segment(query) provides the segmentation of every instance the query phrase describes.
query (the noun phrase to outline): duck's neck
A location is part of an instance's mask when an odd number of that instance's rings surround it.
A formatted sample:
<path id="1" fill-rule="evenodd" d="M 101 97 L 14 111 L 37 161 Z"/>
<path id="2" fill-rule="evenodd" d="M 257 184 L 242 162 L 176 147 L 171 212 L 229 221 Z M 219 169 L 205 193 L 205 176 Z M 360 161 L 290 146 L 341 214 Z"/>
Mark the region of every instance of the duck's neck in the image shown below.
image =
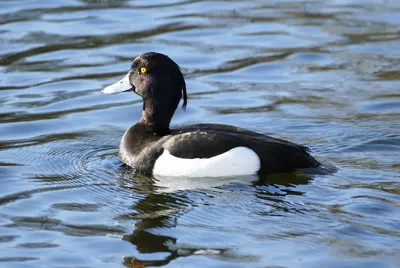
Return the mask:
<path id="1" fill-rule="evenodd" d="M 143 126 L 146 132 L 150 132 L 155 135 L 160 136 L 164 136 L 170 134 L 169 124 L 162 123 L 158 122 L 155 118 L 143 111 L 141 119 L 139 123 Z"/>
<path id="2" fill-rule="evenodd" d="M 158 136 L 164 136 L 170 134 L 169 124 L 176 108 L 176 107 L 171 109 L 167 106 L 160 105 L 155 101 L 150 101 L 144 100 L 143 105 L 143 109 L 142 116 L 140 122 L 145 127 L 146 131 L 152 132 L 154 134 Z"/>

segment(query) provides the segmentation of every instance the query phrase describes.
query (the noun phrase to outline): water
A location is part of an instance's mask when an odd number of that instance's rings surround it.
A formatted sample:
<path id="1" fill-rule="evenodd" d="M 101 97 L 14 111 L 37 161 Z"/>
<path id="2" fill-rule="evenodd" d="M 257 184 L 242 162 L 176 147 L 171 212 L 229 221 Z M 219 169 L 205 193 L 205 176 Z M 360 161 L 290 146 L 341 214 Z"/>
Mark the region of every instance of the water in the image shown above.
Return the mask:
<path id="1" fill-rule="evenodd" d="M 373 1 L 337 0 L 301 1 L 176 1 L 55 1 L 33 0 L 29 1 L 0 1 L 0 267 L 7 267 L 246 267 L 399 267 L 400 263 L 400 63 L 400 1 Z M 147 51 L 157 51 L 167 54 L 181 66 L 186 78 L 190 97 L 187 111 L 177 110 L 172 126 L 206 122 L 232 124 L 310 146 L 318 160 L 338 167 L 338 173 L 327 175 L 283 174 L 260 180 L 255 176 L 201 180 L 136 177 L 117 157 L 119 141 L 124 131 L 138 120 L 141 114 L 141 100 L 132 94 L 105 96 L 99 90 L 125 75 L 134 56 Z"/>

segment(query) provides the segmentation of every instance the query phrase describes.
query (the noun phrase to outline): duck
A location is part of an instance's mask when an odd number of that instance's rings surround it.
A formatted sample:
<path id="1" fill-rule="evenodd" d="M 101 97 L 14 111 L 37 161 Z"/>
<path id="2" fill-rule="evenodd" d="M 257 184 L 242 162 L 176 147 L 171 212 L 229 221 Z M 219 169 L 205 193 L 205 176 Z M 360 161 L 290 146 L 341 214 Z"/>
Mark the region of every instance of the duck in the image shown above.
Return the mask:
<path id="1" fill-rule="evenodd" d="M 102 94 L 115 94 L 125 92 L 132 92 L 140 96 L 143 100 L 141 120 L 126 130 L 121 139 L 119 150 L 119 156 L 122 162 L 133 168 L 135 173 L 152 176 L 205 177 L 238 176 L 261 174 L 285 173 L 310 168 L 315 168 L 321 165 L 315 158 L 310 155 L 308 147 L 231 125 L 215 124 L 199 124 L 189 125 L 178 128 L 170 128 L 171 120 L 182 98 L 183 100 L 182 109 L 186 109 L 188 99 L 185 80 L 178 64 L 165 54 L 154 52 L 149 52 L 138 55 L 133 61 L 130 70 L 121 80 L 103 89 Z"/>

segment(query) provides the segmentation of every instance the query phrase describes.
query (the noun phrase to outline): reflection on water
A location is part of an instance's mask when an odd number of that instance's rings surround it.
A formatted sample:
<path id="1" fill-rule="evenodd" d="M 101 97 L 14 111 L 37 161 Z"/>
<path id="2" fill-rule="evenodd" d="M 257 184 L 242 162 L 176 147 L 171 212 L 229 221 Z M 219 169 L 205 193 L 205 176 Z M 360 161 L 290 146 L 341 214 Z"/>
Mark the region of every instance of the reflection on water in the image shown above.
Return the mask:
<path id="1" fill-rule="evenodd" d="M 400 1 L 390 1 L 271 1 L 117 1 L 0 1 L 0 267 L 93 267 L 97 266 L 118 267 L 169 266 L 174 267 L 395 267 L 399 266 L 400 192 L 399 175 L 400 127 L 400 64 Z M 187 81 L 189 104 L 186 113 L 178 109 L 173 120 L 173 126 L 205 122 L 232 124 L 310 146 L 318 159 L 339 168 L 337 173 L 325 175 L 281 174 L 261 178 L 254 176 L 201 180 L 135 176 L 117 157 L 119 141 L 124 131 L 139 119 L 142 104 L 138 97 L 128 94 L 102 96 L 100 90 L 126 73 L 134 56 L 146 51 L 157 51 L 167 54 L 181 66 Z"/>

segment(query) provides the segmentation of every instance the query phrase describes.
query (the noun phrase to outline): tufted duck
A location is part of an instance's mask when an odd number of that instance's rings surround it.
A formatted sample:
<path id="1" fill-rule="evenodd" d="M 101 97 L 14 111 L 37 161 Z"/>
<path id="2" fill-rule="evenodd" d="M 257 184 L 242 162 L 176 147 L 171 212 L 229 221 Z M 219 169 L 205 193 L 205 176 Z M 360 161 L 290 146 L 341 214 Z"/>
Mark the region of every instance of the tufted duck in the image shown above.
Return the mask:
<path id="1" fill-rule="evenodd" d="M 182 97 L 184 110 L 187 104 L 187 97 L 185 80 L 177 64 L 167 56 L 159 53 L 150 52 L 142 54 L 135 58 L 127 75 L 120 81 L 103 89 L 102 93 L 109 94 L 132 91 L 143 98 L 143 108 L 141 120 L 126 131 L 121 140 L 119 154 L 122 161 L 135 169 L 138 173 L 170 176 L 209 177 L 236 175 L 246 175 L 258 173 L 273 173 L 288 172 L 304 168 L 312 168 L 320 165 L 308 152 L 306 147 L 283 140 L 270 137 L 244 129 L 228 125 L 212 124 L 199 124 L 187 126 L 177 129 L 169 129 L 170 121 Z"/>

